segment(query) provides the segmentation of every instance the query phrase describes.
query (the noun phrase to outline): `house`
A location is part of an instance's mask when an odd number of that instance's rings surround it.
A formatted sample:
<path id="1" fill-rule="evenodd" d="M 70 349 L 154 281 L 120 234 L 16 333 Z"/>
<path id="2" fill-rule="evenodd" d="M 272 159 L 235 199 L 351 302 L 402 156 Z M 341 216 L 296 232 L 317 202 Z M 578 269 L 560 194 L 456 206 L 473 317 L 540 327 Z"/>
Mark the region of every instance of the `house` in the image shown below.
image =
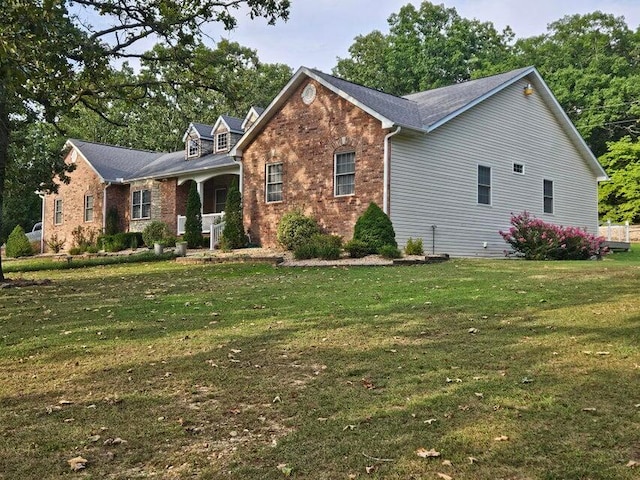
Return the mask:
<path id="1" fill-rule="evenodd" d="M 351 239 L 355 222 L 371 202 L 376 202 L 391 217 L 400 247 L 411 237 L 422 239 L 428 252 L 465 256 L 503 256 L 506 244 L 497 231 L 508 229 L 511 213 L 529 212 L 550 223 L 577 226 L 597 235 L 597 184 L 608 177 L 535 68 L 528 67 L 498 75 L 401 97 L 389 95 L 304 67 L 299 70 L 230 152 L 242 163 L 244 223 L 253 241 L 266 246 L 276 246 L 276 227 L 283 213 L 295 207 L 316 218 L 326 231 Z"/>
<path id="2" fill-rule="evenodd" d="M 185 151 L 159 154 L 70 140 L 67 161 L 77 163 L 70 185 L 61 185 L 59 194 L 46 197 L 45 238 L 53 233 L 70 238 L 71 230 L 81 224 L 102 230 L 109 208 L 117 208 L 123 230 L 140 231 L 152 220 L 164 220 L 177 234 L 182 232 L 187 192 L 191 182 L 196 182 L 205 213 L 204 231 L 224 212 L 226 190 L 234 178 L 239 178 L 243 197 L 244 225 L 253 243 L 275 248 L 277 226 L 283 213 L 296 208 L 316 218 L 325 231 L 350 240 L 356 220 L 372 202 L 379 204 L 392 220 L 400 247 L 410 238 L 422 238 L 428 252 L 465 256 L 502 256 L 506 245 L 497 231 L 508 228 L 511 214 L 526 210 L 550 223 L 583 227 L 593 234 L 597 232 L 597 182 L 608 178 L 534 67 L 401 97 L 386 94 L 302 66 L 265 110 L 252 108 L 244 120 L 222 115 L 213 126 L 192 123 L 184 134 Z"/>
<path id="3" fill-rule="evenodd" d="M 184 232 L 187 197 L 191 184 L 195 183 L 201 199 L 203 215 L 203 228 L 207 233 L 221 218 L 225 209 L 227 192 L 234 178 L 239 181 L 240 165 L 228 153 L 245 131 L 263 110 L 252 107 L 244 120 L 228 116 L 221 116 L 214 125 L 191 123 L 183 136 L 184 150 L 170 153 L 144 151 L 71 139 L 67 141 L 68 152 L 65 161 L 75 165 L 68 184 L 61 184 L 56 194 L 47 195 L 44 200 L 44 234 L 45 242 L 55 236 L 59 239 L 66 239 L 65 248 L 72 247 L 74 231 L 80 227 L 85 234 L 105 232 L 108 211 L 114 210 L 118 213 L 120 231 L 141 231 L 153 220 L 163 220 L 176 235 Z"/>

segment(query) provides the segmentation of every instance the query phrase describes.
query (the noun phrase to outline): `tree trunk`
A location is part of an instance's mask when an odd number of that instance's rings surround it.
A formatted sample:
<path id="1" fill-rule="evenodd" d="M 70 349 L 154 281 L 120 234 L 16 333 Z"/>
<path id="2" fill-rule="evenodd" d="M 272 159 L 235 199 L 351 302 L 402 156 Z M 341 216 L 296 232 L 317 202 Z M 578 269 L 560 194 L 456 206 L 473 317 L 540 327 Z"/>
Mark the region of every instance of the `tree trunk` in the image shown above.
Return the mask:
<path id="1" fill-rule="evenodd" d="M 0 83 L 0 231 L 2 231 L 3 205 L 5 182 L 6 170 L 8 162 L 9 134 L 9 118 L 6 100 L 6 91 Z M 4 281 L 4 275 L 2 267 L 2 259 L 0 254 L 0 282 Z"/>

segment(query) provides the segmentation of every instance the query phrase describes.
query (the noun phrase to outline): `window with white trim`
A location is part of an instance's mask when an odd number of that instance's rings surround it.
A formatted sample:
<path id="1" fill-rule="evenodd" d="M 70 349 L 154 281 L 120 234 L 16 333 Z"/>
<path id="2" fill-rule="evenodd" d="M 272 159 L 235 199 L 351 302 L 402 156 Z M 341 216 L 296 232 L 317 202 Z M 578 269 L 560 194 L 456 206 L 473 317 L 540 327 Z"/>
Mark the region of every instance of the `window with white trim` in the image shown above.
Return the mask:
<path id="1" fill-rule="evenodd" d="M 94 195 L 85 195 L 84 202 L 84 222 L 93 222 L 94 214 Z"/>
<path id="2" fill-rule="evenodd" d="M 216 151 L 220 151 L 227 150 L 229 146 L 229 133 L 219 133 L 217 134 L 216 135 Z"/>
<path id="3" fill-rule="evenodd" d="M 189 138 L 187 144 L 187 156 L 190 158 L 199 156 L 200 152 L 200 140 L 197 138 Z"/>
<path id="4" fill-rule="evenodd" d="M 278 163 L 276 164 L 270 164 L 266 165 L 266 202 L 278 202 L 283 200 L 283 163 Z"/>
<path id="5" fill-rule="evenodd" d="M 477 193 L 477 200 L 478 204 L 491 205 L 491 167 L 484 166 L 478 165 Z"/>
<path id="6" fill-rule="evenodd" d="M 214 213 L 221 213 L 225 211 L 227 195 L 227 188 L 219 188 L 215 189 L 214 196 L 215 200 Z"/>
<path id="7" fill-rule="evenodd" d="M 139 190 L 132 192 L 132 219 L 145 219 L 150 218 L 151 204 L 151 191 L 147 189 L 145 190 Z"/>
<path id="8" fill-rule="evenodd" d="M 553 181 L 549 180 L 543 180 L 543 209 L 544 213 L 553 214 L 554 208 Z"/>
<path id="9" fill-rule="evenodd" d="M 61 199 L 55 199 L 54 202 L 54 224 L 58 225 L 63 223 L 63 200 Z"/>
<path id="10" fill-rule="evenodd" d="M 513 166 L 513 173 L 524 175 L 525 171 L 524 164 L 520 163 L 515 163 L 514 161 Z"/>
<path id="11" fill-rule="evenodd" d="M 355 152 L 348 152 L 344 153 L 336 153 L 334 159 L 334 192 L 335 196 L 353 195 L 355 192 Z"/>

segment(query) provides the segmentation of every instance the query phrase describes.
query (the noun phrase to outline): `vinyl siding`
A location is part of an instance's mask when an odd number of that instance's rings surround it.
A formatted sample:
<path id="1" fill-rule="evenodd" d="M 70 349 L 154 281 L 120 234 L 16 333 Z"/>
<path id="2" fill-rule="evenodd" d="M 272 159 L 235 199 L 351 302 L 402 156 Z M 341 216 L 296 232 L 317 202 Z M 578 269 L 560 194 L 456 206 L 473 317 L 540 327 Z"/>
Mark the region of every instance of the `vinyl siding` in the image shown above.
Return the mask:
<path id="1" fill-rule="evenodd" d="M 432 132 L 424 135 L 399 135 L 391 138 L 390 185 L 390 212 L 399 245 L 403 246 L 409 237 L 422 238 L 427 252 L 432 253 L 432 225 L 435 225 L 435 253 L 446 253 L 456 256 L 503 256 L 507 245 L 497 231 L 509 229 L 510 213 L 529 212 L 545 221 L 559 225 L 584 227 L 591 233 L 597 233 L 597 184 L 596 177 L 537 92 L 527 98 L 523 93 L 526 78 L 493 96 Z M 491 205 L 477 204 L 477 177 L 478 165 L 491 167 Z M 544 179 L 553 181 L 554 197 L 554 213 L 543 213 L 543 183 Z M 524 164 L 525 175 L 513 173 L 513 162 Z"/>

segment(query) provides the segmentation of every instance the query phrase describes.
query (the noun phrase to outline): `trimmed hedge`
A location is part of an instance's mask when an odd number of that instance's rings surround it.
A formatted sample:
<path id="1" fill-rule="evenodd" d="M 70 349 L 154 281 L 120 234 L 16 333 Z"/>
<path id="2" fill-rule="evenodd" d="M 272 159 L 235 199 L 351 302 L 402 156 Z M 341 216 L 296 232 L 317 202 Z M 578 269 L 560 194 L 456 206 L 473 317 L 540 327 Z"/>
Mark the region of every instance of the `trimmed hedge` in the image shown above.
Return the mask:
<path id="1" fill-rule="evenodd" d="M 98 247 L 108 252 L 116 252 L 128 249 L 135 249 L 145 244 L 141 232 L 122 232 L 111 235 L 104 235 L 99 237 L 97 243 Z"/>

